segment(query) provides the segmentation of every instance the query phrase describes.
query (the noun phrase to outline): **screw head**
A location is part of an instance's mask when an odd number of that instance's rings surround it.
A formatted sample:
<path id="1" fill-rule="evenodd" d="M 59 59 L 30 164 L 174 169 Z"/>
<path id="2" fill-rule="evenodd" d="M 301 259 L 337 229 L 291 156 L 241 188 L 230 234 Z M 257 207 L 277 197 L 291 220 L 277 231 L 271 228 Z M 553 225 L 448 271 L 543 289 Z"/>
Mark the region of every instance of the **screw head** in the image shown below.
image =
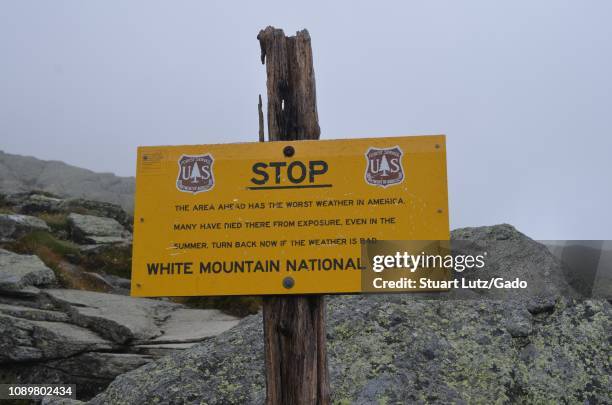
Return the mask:
<path id="1" fill-rule="evenodd" d="M 287 289 L 291 289 L 295 284 L 295 282 L 293 278 L 291 277 L 285 277 L 282 282 L 283 287 Z"/>
<path id="2" fill-rule="evenodd" d="M 287 157 L 291 157 L 295 154 L 295 150 L 294 147 L 289 145 L 289 146 L 284 147 L 283 152 L 284 156 Z"/>

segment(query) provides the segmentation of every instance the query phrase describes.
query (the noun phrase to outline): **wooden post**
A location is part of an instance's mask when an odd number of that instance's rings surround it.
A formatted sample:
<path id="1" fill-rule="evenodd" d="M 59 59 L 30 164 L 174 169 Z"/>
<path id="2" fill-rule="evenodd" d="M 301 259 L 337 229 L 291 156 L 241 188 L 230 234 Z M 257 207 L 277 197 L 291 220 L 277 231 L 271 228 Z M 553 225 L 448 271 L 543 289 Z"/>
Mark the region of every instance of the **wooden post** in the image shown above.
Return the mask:
<path id="1" fill-rule="evenodd" d="M 325 303 L 323 295 L 293 296 L 265 296 L 263 302 L 267 403 L 273 405 L 330 404 L 326 346 Z M 270 141 L 318 139 L 320 134 L 316 104 L 316 93 L 310 36 L 305 29 L 288 38 L 280 28 L 268 27 L 257 35 L 261 48 L 261 62 L 266 64 L 268 101 L 267 105 L 268 133 Z M 260 119 L 260 139 L 262 134 Z"/>

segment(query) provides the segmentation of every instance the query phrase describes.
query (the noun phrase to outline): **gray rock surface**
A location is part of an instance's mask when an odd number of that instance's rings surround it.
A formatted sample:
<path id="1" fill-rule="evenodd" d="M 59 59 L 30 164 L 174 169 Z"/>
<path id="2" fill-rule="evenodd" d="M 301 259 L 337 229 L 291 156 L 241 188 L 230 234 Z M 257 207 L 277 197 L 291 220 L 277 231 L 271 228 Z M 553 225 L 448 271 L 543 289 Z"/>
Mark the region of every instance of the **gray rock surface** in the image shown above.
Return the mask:
<path id="1" fill-rule="evenodd" d="M 35 214 L 44 212 L 49 213 L 54 213 L 60 211 L 60 208 L 64 200 L 57 197 L 32 191 L 33 192 L 22 192 L 14 194 L 9 194 L 4 197 L 6 203 L 15 208 L 16 211 L 25 214 Z"/>
<path id="2" fill-rule="evenodd" d="M 610 337 L 612 329 L 612 310 L 609 302 L 600 300 L 578 301 L 564 295 L 564 279 L 556 279 L 560 265 L 544 248 L 508 225 L 454 230 L 453 237 L 474 241 L 472 249 L 489 251 L 488 265 L 510 277 L 523 276 L 542 288 L 543 293 L 529 299 L 505 297 L 503 301 L 477 290 L 470 295 L 480 299 L 427 300 L 408 294 L 328 297 L 328 351 L 333 402 L 343 404 L 406 403 L 608 403 L 610 388 Z M 198 311 L 160 300 L 150 300 L 82 291 L 44 288 L 43 284 L 30 298 L 0 294 L 0 360 L 4 382 L 77 382 L 81 388 L 81 398 L 91 398 L 94 404 L 189 403 L 197 404 L 264 403 L 262 315 L 249 316 L 232 328 L 238 320 L 215 311 Z M 508 247 L 496 250 L 493 241 L 508 241 Z M 19 291 L 37 288 L 28 282 Z"/>
<path id="3" fill-rule="evenodd" d="M 96 201 L 80 198 L 76 198 L 74 199 L 67 199 L 62 201 L 59 207 L 62 210 L 68 212 L 75 212 L 79 213 L 86 212 L 92 215 L 114 219 L 124 226 L 131 226 L 131 216 L 119 205 L 108 202 Z"/>
<path id="4" fill-rule="evenodd" d="M 85 403 L 83 402 L 78 400 L 67 398 L 50 397 L 46 397 L 41 401 L 41 405 L 79 405 Z"/>
<path id="5" fill-rule="evenodd" d="M 4 199 L 4 204 L 12 208 L 15 212 L 28 215 L 33 215 L 43 213 L 68 213 L 72 212 L 110 218 L 114 219 L 124 226 L 130 228 L 132 225 L 132 219 L 129 213 L 125 211 L 122 206 L 110 202 L 94 201 L 81 198 L 62 198 L 46 193 L 34 191 L 11 194 L 0 194 L 0 198 Z"/>
<path id="6" fill-rule="evenodd" d="M 0 319 L 0 383 L 36 383 L 77 384 L 79 398 L 90 398 L 105 388 L 116 376 L 141 366 L 170 353 L 176 353 L 221 333 L 236 325 L 239 319 L 211 310 L 195 310 L 164 300 L 133 298 L 128 296 L 69 289 L 47 288 L 54 279 L 53 273 L 35 256 L 20 255 L 0 249 Z M 124 286 L 130 281 L 114 277 L 115 282 Z"/>
<path id="7" fill-rule="evenodd" d="M 18 290 L 0 290 L 0 302 L 4 302 L 5 299 L 8 299 L 9 303 L 16 298 L 35 298 L 40 296 L 41 291 L 39 288 L 31 286 L 27 286 L 23 288 Z"/>
<path id="8" fill-rule="evenodd" d="M 162 326 L 164 334 L 151 340 L 152 343 L 185 343 L 201 341 L 203 338 L 215 336 L 233 327 L 238 324 L 239 320 L 235 317 L 225 314 L 218 310 L 181 309 L 174 310 L 164 322 Z"/>
<path id="9" fill-rule="evenodd" d="M 97 244 L 114 243 L 125 243 L 131 239 L 131 234 L 116 220 L 112 218 L 94 216 L 92 215 L 83 215 L 75 213 L 68 214 L 68 219 L 73 239 L 80 242 Z"/>
<path id="10" fill-rule="evenodd" d="M 610 403 L 610 337 L 612 329 L 612 307 L 606 300 L 578 301 L 565 296 L 553 288 L 535 300 L 510 299 L 494 300 L 487 296 L 481 299 L 427 300 L 408 294 L 333 296 L 328 299 L 328 348 L 332 401 L 341 404 L 403 403 L 478 404 L 507 403 Z M 108 404 L 172 403 L 193 404 L 264 403 L 265 394 L 262 315 L 255 315 L 244 319 L 237 326 L 218 336 L 181 352 L 176 352 L 116 378 L 106 390 L 91 400 L 90 404 Z M 493 258 L 507 275 L 524 274 L 525 268 L 542 274 L 559 270 L 557 262 L 550 260 L 546 248 L 531 241 L 508 225 L 466 230 L 452 233 L 485 245 L 492 239 L 507 236 L 512 246 L 512 255 L 494 251 Z"/>
<path id="11" fill-rule="evenodd" d="M 0 193 L 9 194 L 39 190 L 55 194 L 62 197 L 83 198 L 90 200 L 114 203 L 120 205 L 128 212 L 133 212 L 133 198 L 135 187 L 135 179 L 131 177 L 119 177 L 109 173 L 97 173 L 56 161 L 46 161 L 27 156 L 23 156 L 5 153 L 0 150 Z"/>
<path id="12" fill-rule="evenodd" d="M 142 299 L 118 295 L 77 290 L 57 289 L 44 290 L 52 301 L 63 307 L 70 316 L 74 323 L 94 330 L 101 335 L 117 343 L 124 343 L 134 341 L 146 341 L 162 335 L 163 331 L 159 325 L 170 316 L 171 312 L 181 307 L 180 305 L 158 300 Z"/>
<path id="13" fill-rule="evenodd" d="M 505 325 L 506 314 L 520 309 L 520 303 L 481 301 L 421 301 L 407 295 L 377 296 L 332 297 L 328 306 L 328 348 L 333 402 L 352 404 L 393 403 L 584 403 L 606 403 L 609 399 L 609 338 L 612 310 L 606 301 L 578 303 L 558 301 L 553 312 L 536 319 L 531 329 L 518 328 L 519 333 L 511 333 Z M 262 322 L 261 315 L 245 318 L 237 327 L 193 348 L 166 357 L 118 377 L 107 390 L 93 399 L 92 404 L 184 403 L 189 404 L 263 403 L 265 393 Z M 588 308 L 591 316 L 584 317 Z"/>
<path id="14" fill-rule="evenodd" d="M 26 215 L 14 214 L 0 214 L 0 242 L 15 240 L 34 231 L 42 230 L 45 231 L 49 231 L 48 225 L 42 220 L 36 217 Z"/>
<path id="15" fill-rule="evenodd" d="M 0 382 L 23 383 L 64 383 L 77 384 L 79 398 L 90 398 L 104 389 L 116 376 L 137 368 L 165 355 L 182 351 L 229 329 L 238 323 L 237 319 L 214 310 L 189 310 L 180 305 L 158 300 L 151 300 L 84 291 L 55 289 L 41 291 L 41 300 L 27 305 L 38 305 L 46 309 L 23 305 L 24 298 L 13 304 L 0 303 Z"/>
<path id="16" fill-rule="evenodd" d="M 105 387 L 118 375 L 139 367 L 153 360 L 152 356 L 124 353 L 89 352 L 70 357 L 54 360 L 34 365 L 12 364 L 4 367 L 3 373 L 9 375 L 10 380 L 25 383 L 39 383 L 43 381 L 62 381 L 76 385 L 77 395 L 82 398 L 94 395 Z"/>
<path id="17" fill-rule="evenodd" d="M 39 286 L 51 284 L 55 281 L 55 276 L 52 270 L 47 267 L 37 256 L 31 255 L 19 255 L 0 248 L 0 292 L 16 292 L 30 286 Z"/>
<path id="18" fill-rule="evenodd" d="M 528 289 L 471 289 L 479 297 L 483 298 L 540 300 L 561 295 L 567 295 L 572 292 L 564 278 L 563 271 L 560 261 L 543 245 L 529 238 L 508 224 L 492 226 L 486 226 L 474 228 L 463 228 L 452 231 L 451 238 L 454 242 L 453 247 L 460 246 L 460 253 L 476 255 L 486 253 L 484 269 L 455 273 L 455 278 L 463 278 L 467 280 L 482 279 L 488 280 L 494 277 L 502 277 L 510 280 L 517 278 L 527 281 Z"/>
<path id="19" fill-rule="evenodd" d="M 110 382 L 118 375 L 130 371 L 154 360 L 152 356 L 128 353 L 116 353 L 90 352 L 77 356 L 51 362 L 46 365 L 52 368 L 57 369 L 75 377 L 85 376 L 89 379 L 104 379 Z"/>
<path id="20" fill-rule="evenodd" d="M 131 281 L 128 279 L 108 274 L 100 276 L 113 288 L 113 293 L 123 295 L 130 295 Z"/>
<path id="21" fill-rule="evenodd" d="M 185 308 L 181 305 L 159 300 L 152 300 L 85 291 L 60 289 L 46 289 L 41 292 L 41 301 L 31 302 L 26 307 L 24 298 L 13 304 L 0 303 L 0 363 L 5 371 L 3 380 L 24 383 L 48 382 L 81 383 L 86 397 L 95 395 L 116 376 L 140 366 L 169 353 L 176 353 L 223 332 L 238 324 L 238 319 L 215 310 L 198 310 Z"/>
<path id="22" fill-rule="evenodd" d="M 35 360 L 62 358 L 87 351 L 106 350 L 112 349 L 114 345 L 87 329 L 78 326 L 60 322 L 36 321 L 22 319 L 0 314 L 0 363 L 15 362 L 23 362 Z"/>
<path id="23" fill-rule="evenodd" d="M 68 322 L 70 317 L 65 313 L 52 310 L 48 310 L 35 308 L 17 305 L 13 305 L 0 303 L 0 314 L 9 315 L 13 317 L 37 321 L 64 322 Z"/>

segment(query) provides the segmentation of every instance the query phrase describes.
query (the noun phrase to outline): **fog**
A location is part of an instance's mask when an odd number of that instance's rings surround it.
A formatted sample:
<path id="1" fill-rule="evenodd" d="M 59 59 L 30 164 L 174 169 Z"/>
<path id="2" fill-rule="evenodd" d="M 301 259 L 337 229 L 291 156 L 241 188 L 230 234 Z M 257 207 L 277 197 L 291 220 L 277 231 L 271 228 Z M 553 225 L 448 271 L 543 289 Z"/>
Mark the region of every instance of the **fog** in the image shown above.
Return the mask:
<path id="1" fill-rule="evenodd" d="M 446 133 L 447 137 L 451 227 L 474 226 L 506 222 L 537 239 L 612 239 L 611 197 L 612 105 L 611 23 L 612 3 L 604 1 L 512 1 L 356 2 L 352 1 L 262 2 L 59 1 L 45 2 L 6 0 L 0 4 L 0 150 L 61 161 L 85 168 L 134 176 L 136 146 L 257 141 L 257 97 L 265 94 L 265 70 L 259 60 L 258 31 L 268 25 L 284 28 L 287 34 L 306 27 L 312 36 L 322 139 Z"/>

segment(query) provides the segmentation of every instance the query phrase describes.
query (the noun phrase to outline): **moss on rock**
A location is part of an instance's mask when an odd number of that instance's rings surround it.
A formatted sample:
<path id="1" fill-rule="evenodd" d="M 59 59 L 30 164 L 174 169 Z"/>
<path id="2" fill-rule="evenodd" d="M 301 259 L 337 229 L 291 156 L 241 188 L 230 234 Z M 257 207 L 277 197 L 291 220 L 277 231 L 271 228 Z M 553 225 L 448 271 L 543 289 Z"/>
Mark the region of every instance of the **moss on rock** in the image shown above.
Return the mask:
<path id="1" fill-rule="evenodd" d="M 328 305 L 328 347 L 332 397 L 335 404 L 405 403 L 471 403 L 475 404 L 534 403 L 606 403 L 610 385 L 610 363 L 609 338 L 612 311 L 607 301 L 574 302 L 561 300 L 548 316 L 534 319 L 530 335 L 513 337 L 505 326 L 505 319 L 512 313 L 524 313 L 523 302 L 443 301 L 422 301 L 407 295 L 332 297 Z M 164 402 L 200 404 L 263 403 L 265 394 L 262 322 L 260 314 L 246 318 L 235 328 L 207 342 L 179 354 L 170 356 L 119 377 L 101 394 L 93 400 L 94 404 L 110 403 L 127 404 Z"/>

